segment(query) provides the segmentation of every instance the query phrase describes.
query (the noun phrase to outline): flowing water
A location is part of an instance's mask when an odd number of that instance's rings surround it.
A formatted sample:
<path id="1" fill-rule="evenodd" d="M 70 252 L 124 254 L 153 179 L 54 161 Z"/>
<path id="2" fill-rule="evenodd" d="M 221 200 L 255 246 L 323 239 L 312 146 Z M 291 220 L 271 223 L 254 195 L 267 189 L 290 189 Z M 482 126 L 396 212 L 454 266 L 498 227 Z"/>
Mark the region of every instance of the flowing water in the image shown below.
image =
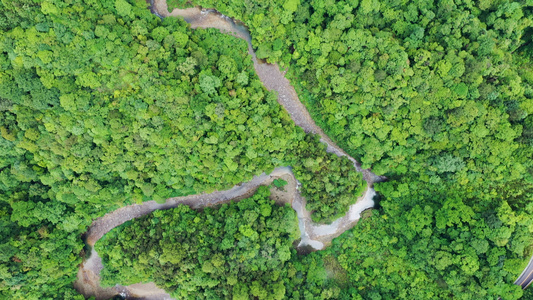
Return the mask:
<path id="1" fill-rule="evenodd" d="M 341 156 L 345 156 L 351 160 L 358 171 L 363 173 L 364 179 L 368 182 L 368 187 L 363 196 L 359 198 L 355 204 L 350 207 L 347 214 L 328 225 L 315 224 L 311 221 L 310 212 L 305 209 L 306 202 L 297 189 L 299 185 L 289 166 L 275 169 L 271 174 L 262 174 L 253 178 L 251 182 L 243 183 L 225 191 L 216 191 L 212 193 L 187 196 L 168 199 L 165 203 L 161 204 L 151 201 L 127 206 L 116 210 L 94 221 L 87 233 L 87 242 L 91 247 L 107 232 L 129 220 L 148 214 L 155 210 L 172 208 L 182 204 L 188 205 L 193 208 L 198 208 L 220 204 L 234 200 L 238 200 L 251 196 L 259 185 L 269 185 L 276 177 L 289 176 L 293 184 L 289 184 L 283 200 L 290 203 L 297 213 L 301 235 L 299 247 L 310 246 L 317 250 L 323 249 L 330 241 L 352 227 L 360 217 L 361 212 L 374 206 L 373 198 L 375 194 L 371 184 L 384 178 L 375 175 L 369 170 L 363 170 L 355 159 L 350 156 L 338 146 L 315 124 L 304 105 L 300 102 L 295 90 L 278 66 L 274 64 L 266 64 L 258 60 L 252 46 L 250 33 L 246 27 L 241 23 L 210 9 L 206 10 L 198 8 L 176 9 L 172 13 L 168 13 L 165 0 L 152 0 L 151 9 L 152 13 L 162 18 L 171 16 L 176 17 L 181 17 L 194 28 L 216 28 L 225 33 L 244 39 L 248 44 L 248 51 L 253 60 L 254 67 L 260 79 L 268 90 L 275 91 L 278 95 L 278 101 L 287 111 L 296 125 L 302 127 L 305 132 L 319 134 L 322 142 L 326 144 L 328 152 Z M 99 284 L 99 274 L 102 267 L 101 259 L 93 248 L 90 258 L 82 263 L 75 286 L 78 291 L 87 297 L 94 296 L 98 299 L 107 299 L 111 295 L 120 294 L 127 298 L 133 297 L 147 299 L 171 299 L 169 295 L 152 283 L 123 286 L 118 285 L 112 288 L 102 289 Z"/>
<path id="2" fill-rule="evenodd" d="M 241 22 L 221 14 L 215 10 L 196 7 L 184 9 L 175 9 L 170 13 L 168 12 L 167 5 L 165 0 L 152 0 L 151 11 L 155 14 L 162 18 L 167 17 L 181 17 L 194 28 L 215 28 L 223 32 L 245 40 L 248 45 L 248 52 L 252 58 L 254 65 L 255 71 L 265 87 L 271 91 L 275 91 L 278 95 L 278 101 L 285 109 L 289 114 L 294 123 L 308 133 L 312 133 L 320 135 L 321 141 L 327 145 L 327 151 L 335 154 L 339 156 L 345 156 L 353 162 L 357 170 L 363 173 L 364 178 L 370 185 L 374 182 L 378 182 L 386 178 L 377 176 L 369 170 L 361 169 L 360 164 L 332 141 L 314 122 L 306 108 L 299 99 L 297 94 L 290 82 L 285 76 L 286 71 L 280 71 L 279 66 L 275 64 L 264 63 L 258 59 L 252 45 L 252 39 L 247 27 Z"/>
<path id="3" fill-rule="evenodd" d="M 86 236 L 87 242 L 91 247 L 106 233 L 129 220 L 143 216 L 160 209 L 169 209 L 182 204 L 195 208 L 217 205 L 231 201 L 237 201 L 251 196 L 260 185 L 271 185 L 276 178 L 284 178 L 289 182 L 284 191 L 280 193 L 278 203 L 289 203 L 297 214 L 301 236 L 299 247 L 308 245 L 317 250 L 321 249 L 334 238 L 351 228 L 360 217 L 360 213 L 366 209 L 373 207 L 373 197 L 375 193 L 372 188 L 368 188 L 363 196 L 359 198 L 355 204 L 351 206 L 347 214 L 328 225 L 316 224 L 312 222 L 309 211 L 305 209 L 306 203 L 305 198 L 301 197 L 298 189 L 299 183 L 294 176 L 290 167 L 275 168 L 272 173 L 255 176 L 251 181 L 235 186 L 229 190 L 217 191 L 207 194 L 202 194 L 171 198 L 160 204 L 154 201 L 150 201 L 126 206 L 109 213 L 95 220 L 88 229 Z M 112 288 L 101 288 L 99 282 L 99 273 L 103 267 L 101 259 L 96 251 L 92 249 L 91 256 L 83 262 L 78 272 L 78 279 L 75 283 L 75 288 L 86 297 L 94 296 L 98 299 L 108 299 L 110 295 L 114 295 L 119 293 L 129 297 L 143 297 L 147 299 L 169 299 L 166 293 L 152 284 L 137 284 L 130 286 L 122 286 L 118 285 Z"/>

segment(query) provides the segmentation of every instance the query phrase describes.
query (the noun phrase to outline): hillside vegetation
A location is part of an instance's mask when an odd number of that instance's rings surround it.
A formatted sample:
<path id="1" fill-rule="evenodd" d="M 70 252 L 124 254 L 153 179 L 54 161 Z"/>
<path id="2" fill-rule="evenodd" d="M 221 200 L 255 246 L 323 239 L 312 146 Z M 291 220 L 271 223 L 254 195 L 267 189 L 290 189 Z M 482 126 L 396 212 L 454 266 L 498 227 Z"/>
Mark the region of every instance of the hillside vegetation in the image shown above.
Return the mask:
<path id="1" fill-rule="evenodd" d="M 326 223 L 344 213 L 367 186 L 348 159 L 325 153 L 325 145 L 295 126 L 272 93 L 267 92 L 255 75 L 245 42 L 213 30 L 191 30 L 185 22 L 171 17 L 163 21 L 151 14 L 145 1 L 110 0 L 106 1 L 44 1 L 0 1 L 0 211 L 0 299 L 82 299 L 71 287 L 84 254 L 82 235 L 94 219 L 125 205 L 152 199 L 161 202 L 170 197 L 222 190 L 280 166 L 292 166 L 318 219 Z"/>
<path id="2" fill-rule="evenodd" d="M 196 4 L 214 8 L 249 25 L 257 57 L 288 67 L 288 75 L 317 124 L 342 148 L 378 175 L 386 175 L 389 181 L 375 185 L 380 197 L 379 205 L 357 226 L 336 239 L 328 249 L 300 256 L 291 245 L 298 238 L 293 210 L 271 204 L 266 188 L 241 203 L 197 211 L 182 207 L 127 223 L 105 236 L 99 251 L 105 262 L 104 283 L 110 285 L 152 280 L 178 298 L 305 299 L 519 299 L 524 292 L 513 283 L 533 253 L 533 96 L 532 41 L 533 3 L 529 0 L 358 1 L 300 0 L 193 1 L 169 0 L 173 7 Z M 1 0 L 0 5 L 0 299 L 85 299 L 71 287 L 85 252 L 82 236 L 94 219 L 127 204 L 225 189 L 280 166 L 291 166 L 316 221 L 327 223 L 344 213 L 367 186 L 348 159 L 326 153 L 324 144 L 298 127 L 256 76 L 244 41 L 213 30 L 192 30 L 184 21 L 174 18 L 161 19 L 151 14 L 144 0 Z"/>
<path id="3" fill-rule="evenodd" d="M 381 194 L 380 208 L 355 229 L 336 240 L 332 248 L 318 254 L 327 261 L 338 260 L 349 293 L 367 299 L 395 298 L 420 299 L 449 298 L 519 298 L 523 292 L 512 284 L 532 254 L 532 216 L 533 76 L 531 65 L 533 3 L 529 1 L 424 1 L 412 2 L 368 0 L 358 1 L 315 0 L 311 1 L 220 1 L 200 0 L 194 2 L 240 20 L 249 26 L 258 57 L 288 67 L 291 80 L 313 117 L 329 136 L 347 152 L 378 175 L 386 175 L 390 180 L 375 187 Z"/>

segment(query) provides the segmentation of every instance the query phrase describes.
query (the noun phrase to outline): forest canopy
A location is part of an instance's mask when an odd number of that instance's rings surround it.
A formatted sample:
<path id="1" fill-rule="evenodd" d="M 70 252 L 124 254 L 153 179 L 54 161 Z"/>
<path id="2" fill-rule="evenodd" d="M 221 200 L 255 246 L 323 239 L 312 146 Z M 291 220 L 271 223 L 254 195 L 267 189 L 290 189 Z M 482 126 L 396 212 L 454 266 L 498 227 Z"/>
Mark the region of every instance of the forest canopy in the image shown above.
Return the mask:
<path id="1" fill-rule="evenodd" d="M 114 229 L 97 242 L 95 249 L 101 256 L 105 267 L 101 274 L 103 285 L 113 286 L 118 283 L 125 285 L 134 283 L 154 281 L 157 285 L 164 288 L 174 299 L 221 299 L 225 298 L 244 299 L 255 297 L 262 299 L 283 299 L 285 294 L 284 280 L 288 275 L 289 270 L 294 268 L 290 262 L 291 257 L 295 255 L 292 244 L 300 235 L 295 211 L 288 205 L 281 207 L 268 198 L 270 194 L 268 187 L 262 185 L 253 196 L 235 203 L 225 204 L 217 208 L 207 208 L 199 212 L 182 205 L 170 210 L 156 211 L 150 215 L 126 223 Z"/>
<path id="2" fill-rule="evenodd" d="M 199 0 L 192 3 L 213 8 L 248 25 L 257 56 L 287 68 L 291 81 L 316 122 L 343 149 L 378 175 L 386 175 L 390 181 L 375 185 L 381 197 L 378 211 L 358 233 L 347 234 L 337 240 L 336 246 L 325 251 L 341 262 L 354 291 L 366 299 L 397 298 L 519 298 L 523 292 L 512 284 L 532 254 L 532 201 L 533 149 L 532 130 L 533 96 L 532 41 L 533 3 L 529 1 L 343 1 L 323 0 L 301 1 L 223 1 Z"/>
<path id="3" fill-rule="evenodd" d="M 118 283 L 123 285 L 153 281 L 177 299 L 319 299 L 441 299 L 450 297 L 462 299 L 503 297 L 516 300 L 523 293 L 519 286 L 510 284 L 516 279 L 516 271 L 522 263 L 519 255 L 528 244 L 531 224 L 530 211 L 516 214 L 505 200 L 489 212 L 481 208 L 470 208 L 461 199 L 463 194 L 452 192 L 443 194 L 438 190 L 428 190 L 434 195 L 433 201 L 406 211 L 407 221 L 400 216 L 403 208 L 383 207 L 384 214 L 375 210 L 372 216 L 338 238 L 327 249 L 306 255 L 298 254 L 292 246 L 300 234 L 293 208 L 276 206 L 269 198 L 269 187 L 260 187 L 256 195 L 238 202 L 207 209 L 197 212 L 183 205 L 171 210 L 157 211 L 150 215 L 126 223 L 114 229 L 97 242 L 95 248 L 103 259 L 102 283 L 111 287 Z M 515 237 L 509 244 L 510 234 Z"/>
<path id="4" fill-rule="evenodd" d="M 390 0 L 191 1 L 168 0 L 170 8 L 186 5 L 211 7 L 248 25 L 258 57 L 288 68 L 288 76 L 316 123 L 351 156 L 389 181 L 375 185 L 381 200 L 369 217 L 335 240 L 328 249 L 299 256 L 291 245 L 297 237 L 293 210 L 271 204 L 265 189 L 241 203 L 197 212 L 180 206 L 174 215 L 163 211 L 121 226 L 103 239 L 100 251 L 111 268 L 104 270 L 105 284 L 153 280 L 177 297 L 194 293 L 200 297 L 241 297 L 312 299 L 435 299 L 520 298 L 524 292 L 513 283 L 533 253 L 533 136 L 532 1 L 491 1 L 449 0 L 406 2 Z M 193 30 L 180 18 L 160 18 L 150 13 L 145 0 L 1 0 L 0 13 L 0 299 L 85 299 L 71 287 L 85 252 L 82 235 L 94 219 L 127 204 L 225 189 L 280 166 L 291 166 L 315 221 L 328 223 L 345 213 L 367 186 L 350 161 L 328 153 L 318 137 L 304 133 L 277 102 L 275 94 L 266 90 L 256 75 L 244 41 L 212 29 Z M 206 228 L 232 233 L 222 242 Z M 136 239 L 144 247 L 130 251 L 126 238 Z M 173 277 L 173 272 L 195 271 L 198 277 Z M 177 247 L 151 244 L 162 240 Z"/>
<path id="5" fill-rule="evenodd" d="M 214 30 L 193 30 L 183 21 L 175 18 L 161 19 L 150 13 L 145 1 L 110 0 L 106 1 L 23 1 L 0 1 L 0 196 L 1 237 L 0 242 L 0 299 L 63 299 L 80 298 L 72 287 L 83 252 L 82 234 L 94 219 L 125 205 L 150 200 L 164 202 L 167 198 L 225 189 L 280 166 L 291 166 L 303 184 L 302 190 L 309 195 L 309 204 L 320 221 L 327 222 L 346 212 L 362 193 L 366 185 L 349 160 L 326 153 L 325 146 L 296 126 L 276 101 L 276 96 L 265 89 L 254 72 L 245 42 Z M 314 159 L 321 163 L 304 165 L 302 158 Z M 315 177 L 316 167 L 326 171 Z"/>

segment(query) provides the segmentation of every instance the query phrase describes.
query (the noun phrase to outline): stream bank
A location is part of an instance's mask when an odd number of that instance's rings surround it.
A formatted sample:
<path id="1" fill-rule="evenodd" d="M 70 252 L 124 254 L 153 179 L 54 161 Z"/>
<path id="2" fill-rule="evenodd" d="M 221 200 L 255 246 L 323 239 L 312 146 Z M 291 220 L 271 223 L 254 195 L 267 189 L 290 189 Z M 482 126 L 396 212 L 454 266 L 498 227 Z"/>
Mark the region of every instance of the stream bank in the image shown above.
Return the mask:
<path id="1" fill-rule="evenodd" d="M 289 166 L 277 168 L 271 173 L 255 176 L 251 181 L 237 185 L 229 190 L 167 199 L 165 203 L 161 204 L 151 201 L 120 208 L 94 221 L 87 231 L 87 243 L 92 247 L 105 233 L 129 220 L 143 216 L 159 209 L 168 209 L 183 204 L 195 209 L 239 200 L 251 196 L 260 185 L 270 185 L 274 179 L 281 178 L 289 182 L 284 192 L 272 191 L 278 203 L 290 203 L 297 213 L 301 235 L 299 247 L 308 245 L 317 250 L 323 249 L 333 239 L 352 227 L 360 217 L 361 212 L 374 206 L 373 198 L 375 193 L 372 187 L 373 183 L 385 179 L 361 168 L 360 164 L 339 147 L 316 125 L 305 107 L 300 101 L 294 88 L 276 64 L 266 64 L 258 60 L 252 46 L 250 34 L 245 26 L 241 23 L 221 14 L 214 10 L 206 10 L 198 8 L 176 9 L 168 14 L 166 0 L 152 0 L 150 10 L 156 15 L 162 18 L 171 16 L 182 17 L 194 28 L 217 28 L 223 32 L 245 40 L 248 45 L 248 51 L 252 58 L 256 72 L 267 89 L 277 93 L 279 102 L 286 110 L 294 122 L 306 132 L 320 135 L 321 141 L 327 145 L 327 152 L 346 157 L 352 161 L 357 171 L 362 172 L 368 187 L 363 196 L 359 198 L 344 216 L 327 225 L 315 224 L 311 221 L 310 212 L 306 210 L 306 203 L 298 189 L 299 185 Z M 93 248 L 89 258 L 80 265 L 77 280 L 74 285 L 77 290 L 87 297 L 94 296 L 98 299 L 106 299 L 119 294 L 128 299 L 172 299 L 165 291 L 156 287 L 153 283 L 138 284 L 127 286 L 117 286 L 110 288 L 101 288 L 99 274 L 103 267 L 101 259 Z"/>
<path id="2" fill-rule="evenodd" d="M 297 213 L 301 237 L 298 247 L 309 245 L 316 250 L 322 249 L 336 237 L 352 227 L 357 221 L 363 211 L 374 206 L 373 198 L 376 192 L 371 188 L 367 188 L 363 196 L 358 198 L 357 202 L 351 206 L 347 214 L 336 220 L 332 224 L 326 225 L 312 223 L 310 212 L 305 209 L 306 202 L 299 192 L 299 184 L 290 167 L 275 168 L 272 173 L 255 176 L 251 181 L 237 185 L 228 190 L 173 198 L 168 199 L 162 204 L 152 201 L 125 206 L 107 214 L 93 222 L 86 234 L 86 243 L 92 247 L 101 237 L 114 228 L 132 219 L 146 215 L 156 210 L 173 208 L 183 204 L 195 209 L 223 204 L 232 201 L 237 201 L 252 196 L 260 185 L 271 185 L 274 180 L 279 178 L 287 181 L 288 183 L 283 190 L 273 187 L 271 189 L 271 198 L 282 205 L 288 202 Z M 124 286 L 118 285 L 111 288 L 101 288 L 99 273 L 103 268 L 102 261 L 98 254 L 93 247 L 90 257 L 81 264 L 74 287 L 82 294 L 88 297 L 95 296 L 97 300 L 102 299 L 108 299 L 114 295 L 120 294 L 128 298 L 132 297 L 150 299 L 170 299 L 169 295 L 151 283 Z"/>

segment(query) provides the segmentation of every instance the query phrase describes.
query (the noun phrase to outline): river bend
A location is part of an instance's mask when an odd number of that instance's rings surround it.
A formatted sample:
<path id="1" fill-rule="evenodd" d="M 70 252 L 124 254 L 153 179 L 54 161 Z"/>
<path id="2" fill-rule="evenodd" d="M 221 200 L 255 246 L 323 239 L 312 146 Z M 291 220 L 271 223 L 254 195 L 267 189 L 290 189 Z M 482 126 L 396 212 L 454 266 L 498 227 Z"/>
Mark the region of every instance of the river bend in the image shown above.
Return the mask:
<path id="1" fill-rule="evenodd" d="M 159 209 L 168 209 L 183 204 L 195 208 L 200 208 L 238 200 L 251 196 L 260 185 L 269 185 L 275 178 L 281 178 L 289 182 L 284 192 L 273 191 L 273 196 L 277 194 L 279 202 L 290 203 L 297 213 L 301 235 L 300 246 L 308 245 L 318 250 L 323 249 L 325 244 L 352 227 L 360 217 L 362 211 L 374 206 L 373 198 L 375 194 L 372 184 L 383 179 L 370 171 L 361 169 L 359 163 L 334 143 L 312 119 L 308 111 L 300 101 L 294 88 L 285 77 L 285 72 L 280 71 L 278 65 L 262 63 L 257 58 L 251 43 L 251 37 L 246 27 L 240 23 L 213 10 L 206 10 L 198 8 L 176 9 L 168 14 L 166 0 L 152 0 L 151 11 L 160 17 L 183 17 L 193 28 L 217 28 L 223 32 L 245 40 L 248 44 L 248 51 L 252 58 L 256 72 L 266 88 L 277 93 L 279 103 L 286 109 L 294 123 L 306 132 L 320 135 L 321 141 L 327 145 L 327 151 L 340 156 L 345 156 L 353 162 L 356 170 L 362 173 L 369 186 L 365 192 L 349 210 L 346 215 L 327 225 L 315 224 L 311 221 L 310 214 L 305 208 L 305 200 L 298 191 L 299 184 L 289 167 L 276 168 L 272 173 L 255 176 L 251 181 L 237 185 L 228 190 L 167 199 L 162 205 L 152 201 L 122 207 L 95 220 L 89 228 L 86 235 L 88 244 L 92 247 L 105 233 L 131 219 L 143 216 Z M 112 288 L 101 288 L 99 282 L 99 273 L 103 267 L 101 259 L 93 249 L 90 257 L 80 265 L 77 280 L 74 285 L 77 290 L 87 297 L 94 296 L 98 299 L 108 299 L 119 293 L 126 298 L 159 299 L 171 299 L 169 295 L 151 283 L 122 286 L 118 285 Z"/>

